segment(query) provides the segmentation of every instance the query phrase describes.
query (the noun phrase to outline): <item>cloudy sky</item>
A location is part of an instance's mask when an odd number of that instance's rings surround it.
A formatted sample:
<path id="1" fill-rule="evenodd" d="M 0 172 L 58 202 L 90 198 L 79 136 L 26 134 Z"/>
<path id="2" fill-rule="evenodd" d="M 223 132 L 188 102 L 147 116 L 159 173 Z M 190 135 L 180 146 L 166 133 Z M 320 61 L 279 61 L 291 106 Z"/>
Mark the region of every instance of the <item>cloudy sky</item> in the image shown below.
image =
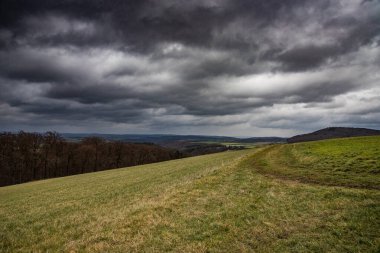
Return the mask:
<path id="1" fill-rule="evenodd" d="M 380 0 L 141 0 L 56 0 L 52 1 L 32 0 L 2 0 L 0 4 L 0 130 L 15 131 L 19 130 L 34 131 L 56 130 L 62 132 L 134 133 L 203 134 L 241 136 L 288 136 L 330 126 L 348 126 L 380 129 Z"/>

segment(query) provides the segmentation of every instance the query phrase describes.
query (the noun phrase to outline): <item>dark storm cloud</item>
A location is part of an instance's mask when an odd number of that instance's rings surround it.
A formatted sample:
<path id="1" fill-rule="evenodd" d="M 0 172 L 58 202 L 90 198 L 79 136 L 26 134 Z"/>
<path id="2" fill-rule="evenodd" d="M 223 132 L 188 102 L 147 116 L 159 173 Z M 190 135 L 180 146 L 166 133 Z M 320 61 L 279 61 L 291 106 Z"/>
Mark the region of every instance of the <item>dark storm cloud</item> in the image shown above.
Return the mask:
<path id="1" fill-rule="evenodd" d="M 81 120 L 89 120 L 88 127 L 110 125 L 121 128 L 126 124 L 138 125 L 148 130 L 181 132 L 186 126 L 199 127 L 200 131 L 206 133 L 216 124 L 222 126 L 240 126 L 247 133 L 256 127 L 266 128 L 300 129 L 300 125 L 314 127 L 318 118 L 323 118 L 324 108 L 334 108 L 340 116 L 335 118 L 337 123 L 348 124 L 349 120 L 365 123 L 372 126 L 376 123 L 374 111 L 379 109 L 379 99 L 373 98 L 371 103 L 362 102 L 378 88 L 380 78 L 377 73 L 380 57 L 380 1 L 343 0 L 339 1 L 275 0 L 260 1 L 246 0 L 229 1 L 225 0 L 186 0 L 141 1 L 65 0 L 59 1 L 3 0 L 0 9 L 0 104 L 1 122 L 39 126 L 38 122 L 55 125 L 59 123 L 86 126 Z M 357 118 L 350 109 L 347 101 L 337 99 L 347 94 L 357 94 L 345 98 L 357 105 L 365 104 L 366 119 Z M 291 111 L 277 115 L 278 105 Z M 334 123 L 325 118 L 322 123 Z"/>
<path id="2" fill-rule="evenodd" d="M 78 75 L 80 75 L 76 69 L 66 67 L 57 62 L 43 54 L 40 54 L 26 50 L 17 50 L 15 51 L 4 51 L 0 52 L 0 63 L 2 67 L 0 70 L 2 76 L 12 79 L 17 79 L 26 80 L 29 82 L 48 82 L 52 81 L 59 82 L 71 82 Z"/>
<path id="3" fill-rule="evenodd" d="M 23 21 L 29 17 L 42 17 L 47 15 L 60 16 L 66 16 L 70 19 L 79 19 L 85 21 L 96 21 L 100 23 L 107 23 L 118 32 L 118 39 L 125 41 L 134 48 L 144 50 L 160 41 L 179 41 L 203 46 L 212 44 L 213 31 L 220 31 L 230 22 L 241 16 L 247 17 L 253 22 L 269 22 L 277 16 L 279 10 L 290 8 L 295 5 L 306 1 L 280 1 L 276 0 L 260 1 L 245 0 L 241 1 L 187 1 L 183 0 L 167 1 L 143 1 L 135 0 L 106 2 L 102 0 L 60 1 L 44 1 L 20 0 L 16 1 L 6 0 L 2 2 L 1 24 L 3 28 L 10 29 L 15 32 L 15 36 L 19 35 L 23 36 L 29 32 L 36 33 L 37 27 L 25 27 Z M 240 43 L 232 38 L 227 43 L 216 41 L 216 44 Z M 57 42 L 62 43 L 66 38 L 58 38 Z"/>
<path id="4" fill-rule="evenodd" d="M 278 59 L 284 66 L 283 68 L 289 71 L 299 71 L 306 70 L 318 66 L 324 62 L 329 57 L 333 57 L 339 53 L 339 48 L 330 45 L 326 46 L 320 46 L 308 45 L 298 48 L 294 48 L 284 52 L 278 55 Z"/>

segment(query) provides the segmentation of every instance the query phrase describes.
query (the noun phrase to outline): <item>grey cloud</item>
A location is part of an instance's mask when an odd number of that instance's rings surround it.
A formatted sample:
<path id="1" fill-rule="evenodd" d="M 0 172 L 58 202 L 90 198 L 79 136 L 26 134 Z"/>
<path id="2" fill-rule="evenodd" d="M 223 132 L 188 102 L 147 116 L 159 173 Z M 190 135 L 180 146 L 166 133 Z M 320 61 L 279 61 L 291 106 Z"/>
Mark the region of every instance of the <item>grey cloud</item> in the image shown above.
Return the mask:
<path id="1" fill-rule="evenodd" d="M 222 129 L 235 127 L 246 134 L 252 129 L 283 129 L 284 133 L 301 125 L 310 128 L 330 123 L 376 125 L 375 116 L 378 106 L 378 98 L 371 98 L 371 103 L 364 101 L 371 96 L 360 92 L 375 89 L 380 79 L 375 73 L 379 66 L 380 52 L 379 44 L 380 34 L 379 1 L 330 1 L 283 0 L 253 1 L 246 0 L 230 1 L 119 1 L 107 3 L 99 0 L 59 1 L 4 0 L 0 9 L 0 116 L 15 124 L 36 127 L 38 123 L 57 126 L 57 122 L 87 128 L 81 120 L 90 122 L 87 129 L 108 125 L 122 128 L 123 124 L 138 125 L 141 129 L 161 131 L 174 128 L 179 132 L 187 126 L 205 133 L 217 124 Z M 336 99 L 351 93 L 359 94 L 361 98 L 348 97 L 365 117 L 347 107 L 345 102 Z M 335 121 L 324 116 L 327 108 L 335 112 Z M 279 104 L 291 113 L 276 114 Z"/>
<path id="2" fill-rule="evenodd" d="M 278 55 L 277 59 L 280 61 L 283 66 L 283 69 L 287 71 L 301 71 L 320 66 L 322 63 L 330 57 L 333 57 L 339 54 L 339 47 L 329 45 L 325 46 L 319 46 L 309 45 L 304 47 L 294 48 L 286 51 Z"/>

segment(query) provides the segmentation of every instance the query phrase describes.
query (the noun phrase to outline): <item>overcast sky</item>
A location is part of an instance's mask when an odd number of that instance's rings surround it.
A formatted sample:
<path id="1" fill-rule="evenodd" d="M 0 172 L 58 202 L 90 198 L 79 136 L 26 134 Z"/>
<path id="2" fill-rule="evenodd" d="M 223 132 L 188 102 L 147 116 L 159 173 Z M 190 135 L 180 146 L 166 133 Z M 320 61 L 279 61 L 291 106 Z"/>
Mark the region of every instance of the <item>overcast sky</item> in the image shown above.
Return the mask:
<path id="1" fill-rule="evenodd" d="M 118 133 L 160 133 L 247 136 L 288 136 L 330 126 L 348 126 L 380 129 L 380 0 L 149 0 L 56 0 L 52 1 L 32 0 L 2 0 L 0 4 L 0 130 L 15 131 L 19 130 L 40 131 Z"/>

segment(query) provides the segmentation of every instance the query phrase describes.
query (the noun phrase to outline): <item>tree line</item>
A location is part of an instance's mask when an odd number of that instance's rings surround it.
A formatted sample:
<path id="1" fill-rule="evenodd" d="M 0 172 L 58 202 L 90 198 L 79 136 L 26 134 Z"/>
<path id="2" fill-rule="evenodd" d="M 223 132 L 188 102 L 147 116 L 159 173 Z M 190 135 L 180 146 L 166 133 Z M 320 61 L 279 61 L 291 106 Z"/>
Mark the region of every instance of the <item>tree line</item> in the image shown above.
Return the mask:
<path id="1" fill-rule="evenodd" d="M 175 150 L 162 147 L 152 144 L 143 144 L 127 143 L 119 141 L 107 141 L 101 138 L 95 137 L 87 137 L 78 142 L 73 142 L 67 141 L 56 132 L 36 133 L 27 133 L 22 131 L 18 133 L 12 133 L 6 132 L 0 133 L 0 186 L 16 184 L 30 181 L 64 176 L 104 170 L 156 162 L 179 158 L 183 157 L 183 154 Z"/>

